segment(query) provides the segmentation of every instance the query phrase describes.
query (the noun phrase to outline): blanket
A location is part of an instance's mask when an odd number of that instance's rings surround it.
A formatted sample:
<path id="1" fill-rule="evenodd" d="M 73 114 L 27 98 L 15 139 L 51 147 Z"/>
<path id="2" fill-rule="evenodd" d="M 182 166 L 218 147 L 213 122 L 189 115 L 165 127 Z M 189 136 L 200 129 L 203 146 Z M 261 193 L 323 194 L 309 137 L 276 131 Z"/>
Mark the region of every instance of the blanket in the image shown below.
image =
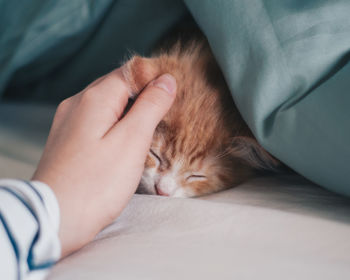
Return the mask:
<path id="1" fill-rule="evenodd" d="M 349 1 L 299 0 L 295 1 L 263 0 L 248 1 L 234 0 L 229 1 L 193 0 L 178 1 L 148 0 L 108 0 L 94 1 L 82 0 L 72 1 L 60 0 L 23 2 L 19 7 L 17 1 L 0 1 L 0 95 L 6 98 L 57 102 L 81 89 L 94 79 L 118 66 L 120 61 L 127 56 L 129 50 L 146 53 L 154 42 L 173 25 L 189 12 L 205 33 L 224 74 L 234 99 L 241 113 L 260 143 L 272 154 L 305 177 L 335 192 L 350 195 L 350 118 L 349 113 L 350 97 L 348 93 L 350 68 L 348 64 L 350 41 Z"/>

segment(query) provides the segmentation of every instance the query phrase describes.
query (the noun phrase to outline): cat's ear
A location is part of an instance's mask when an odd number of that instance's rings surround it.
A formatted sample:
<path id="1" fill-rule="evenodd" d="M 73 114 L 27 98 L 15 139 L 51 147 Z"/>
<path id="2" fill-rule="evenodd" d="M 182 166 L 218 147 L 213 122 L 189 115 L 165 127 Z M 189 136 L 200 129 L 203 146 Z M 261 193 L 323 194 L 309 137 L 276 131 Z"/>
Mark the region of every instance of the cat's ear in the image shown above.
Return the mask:
<path id="1" fill-rule="evenodd" d="M 126 81 L 129 85 L 131 89 L 133 96 L 137 95 L 147 84 L 158 76 L 159 76 L 159 72 L 157 66 L 155 62 L 156 58 L 147 58 L 135 55 L 129 60 L 125 64 L 122 69 L 123 74 Z"/>
<path id="2" fill-rule="evenodd" d="M 273 171 L 278 169 L 281 167 L 281 163 L 266 151 L 254 138 L 242 136 L 238 136 L 233 138 L 231 147 L 230 151 L 233 156 L 240 159 L 244 160 L 247 164 L 255 169 L 262 170 L 268 170 Z"/>

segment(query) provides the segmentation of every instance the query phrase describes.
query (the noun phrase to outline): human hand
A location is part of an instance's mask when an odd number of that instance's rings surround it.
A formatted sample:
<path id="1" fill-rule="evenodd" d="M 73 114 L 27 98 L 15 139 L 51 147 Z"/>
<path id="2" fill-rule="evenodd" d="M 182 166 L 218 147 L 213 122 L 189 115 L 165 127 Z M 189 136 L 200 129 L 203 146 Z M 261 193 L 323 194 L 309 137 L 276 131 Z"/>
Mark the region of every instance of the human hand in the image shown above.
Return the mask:
<path id="1" fill-rule="evenodd" d="M 130 92 L 127 84 L 123 78 L 122 70 L 118 69 L 95 81 L 83 91 L 65 100 L 58 106 L 45 149 L 36 171 L 32 179 L 44 182 L 52 188 L 59 202 L 61 216 L 59 233 L 62 249 L 62 257 L 82 247 L 94 238 L 98 232 L 114 220 L 121 212 L 137 188 L 144 168 L 144 164 L 156 126 L 169 109 L 175 97 L 176 87 L 176 80 L 168 74 L 163 75 L 148 85 L 139 96 L 127 114 L 122 117 Z"/>

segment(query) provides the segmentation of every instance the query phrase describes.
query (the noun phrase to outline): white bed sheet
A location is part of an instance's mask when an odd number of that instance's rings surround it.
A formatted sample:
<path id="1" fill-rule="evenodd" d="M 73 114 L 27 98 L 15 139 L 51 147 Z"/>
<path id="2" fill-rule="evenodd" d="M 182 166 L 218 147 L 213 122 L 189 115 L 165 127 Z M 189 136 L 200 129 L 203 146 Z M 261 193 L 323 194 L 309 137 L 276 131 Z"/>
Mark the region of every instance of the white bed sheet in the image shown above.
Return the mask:
<path id="1" fill-rule="evenodd" d="M 182 199 L 140 195 L 135 195 L 128 207 L 117 221 L 100 233 L 96 240 L 77 253 L 61 261 L 54 269 L 49 279 L 212 279 L 350 279 L 350 217 L 349 200 L 333 195 L 297 178 L 275 178 L 271 177 L 253 180 L 236 188 L 200 199 Z"/>
<path id="2" fill-rule="evenodd" d="M 53 269 L 48 279 L 54 280 L 83 279 L 155 279 L 343 279 L 350 279 L 350 200 L 331 193 L 316 186 L 297 176 L 280 176 L 274 177 L 257 178 L 230 190 L 197 199 L 184 199 L 153 196 L 135 195 L 126 209 L 116 221 L 97 236 L 96 240 L 78 252 L 60 261 Z M 10 177 L 29 178 L 32 173 L 39 158 L 53 114 L 54 109 L 34 106 L 0 105 L 0 177 Z"/>

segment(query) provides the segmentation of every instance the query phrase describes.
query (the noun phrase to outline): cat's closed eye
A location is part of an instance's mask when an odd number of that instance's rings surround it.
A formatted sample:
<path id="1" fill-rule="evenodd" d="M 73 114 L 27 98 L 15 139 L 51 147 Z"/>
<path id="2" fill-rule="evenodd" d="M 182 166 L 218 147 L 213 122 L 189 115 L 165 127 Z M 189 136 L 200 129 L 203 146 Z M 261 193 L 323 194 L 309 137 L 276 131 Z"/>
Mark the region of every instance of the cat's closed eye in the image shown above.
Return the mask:
<path id="1" fill-rule="evenodd" d="M 186 179 L 187 182 L 199 181 L 203 181 L 207 179 L 208 178 L 204 175 L 200 174 L 193 174 L 189 175 Z"/>
<path id="2" fill-rule="evenodd" d="M 263 170 L 272 170 L 280 164 L 259 145 L 245 122 L 239 113 L 219 67 L 216 62 L 204 35 L 200 33 L 199 27 L 191 28 L 186 24 L 185 28 L 178 30 L 178 34 L 171 35 L 155 50 L 150 58 L 135 56 L 128 61 L 123 72 L 125 78 L 134 93 L 138 93 L 157 77 L 165 73 L 171 73 L 177 81 L 177 93 L 175 101 L 169 111 L 158 125 L 154 134 L 151 148 L 145 162 L 145 167 L 138 190 L 141 193 L 175 197 L 192 197 L 208 194 L 229 188 L 237 185 L 252 177 L 260 175 Z"/>
<path id="3" fill-rule="evenodd" d="M 159 164 L 163 163 L 162 162 L 162 161 L 159 155 L 151 149 L 150 150 L 150 154 L 156 159 Z"/>

